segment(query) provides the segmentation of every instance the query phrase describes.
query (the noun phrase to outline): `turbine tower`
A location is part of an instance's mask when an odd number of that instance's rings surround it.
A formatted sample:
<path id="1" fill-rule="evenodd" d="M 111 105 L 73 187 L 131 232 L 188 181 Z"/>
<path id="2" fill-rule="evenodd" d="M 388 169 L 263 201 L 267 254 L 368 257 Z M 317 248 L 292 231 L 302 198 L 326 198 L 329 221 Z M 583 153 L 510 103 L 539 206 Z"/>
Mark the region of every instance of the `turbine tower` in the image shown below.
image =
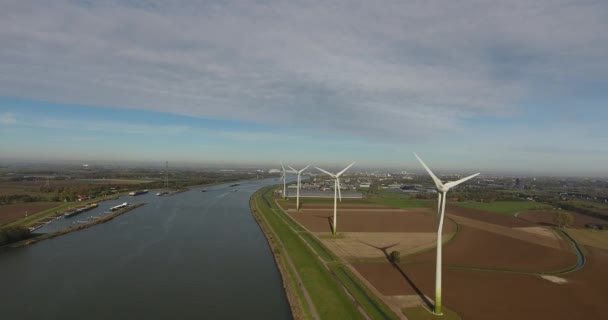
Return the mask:
<path id="1" fill-rule="evenodd" d="M 426 164 L 420 159 L 416 153 L 414 153 L 415 156 L 429 174 L 434 182 L 438 193 L 438 220 L 439 218 L 437 233 L 436 265 L 436 277 L 435 300 L 435 304 L 434 313 L 438 315 L 442 315 L 441 293 L 442 275 L 442 230 L 444 218 L 447 192 L 452 188 L 466 181 L 471 179 L 480 174 L 481 173 L 477 173 L 462 179 L 455 181 L 444 183 L 438 178 L 434 174 Z"/>
<path id="2" fill-rule="evenodd" d="M 293 172 L 289 170 L 286 170 L 284 166 L 281 161 L 281 163 L 282 173 L 281 178 L 283 181 L 283 193 L 282 195 L 285 200 L 287 198 L 286 193 L 286 175 L 288 172 L 291 173 Z"/>
<path id="3" fill-rule="evenodd" d="M 299 204 L 299 198 L 301 175 L 304 171 L 310 167 L 310 165 L 307 165 L 306 167 L 299 171 L 290 166 L 288 166 L 292 171 L 292 172 L 297 174 L 297 202 L 296 209 L 298 212 L 300 207 Z"/>
<path id="4" fill-rule="evenodd" d="M 334 211 L 332 227 L 332 233 L 335 237 L 336 233 L 337 227 L 337 198 L 339 197 L 341 202 L 340 180 L 339 177 L 352 166 L 356 163 L 354 162 L 348 166 L 344 169 L 336 174 L 333 174 L 320 168 L 316 167 L 315 168 L 334 178 L 335 185 L 334 190 Z"/>
<path id="5" fill-rule="evenodd" d="M 169 172 L 168 165 L 168 161 L 166 161 L 165 179 L 165 188 L 168 189 L 168 176 Z"/>

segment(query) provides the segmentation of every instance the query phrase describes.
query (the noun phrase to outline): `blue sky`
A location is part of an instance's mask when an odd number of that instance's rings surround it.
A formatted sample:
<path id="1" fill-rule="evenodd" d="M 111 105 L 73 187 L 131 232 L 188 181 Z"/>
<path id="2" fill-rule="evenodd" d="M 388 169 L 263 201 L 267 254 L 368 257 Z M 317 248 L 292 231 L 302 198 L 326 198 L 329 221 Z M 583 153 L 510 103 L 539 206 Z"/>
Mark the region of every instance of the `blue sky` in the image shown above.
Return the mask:
<path id="1" fill-rule="evenodd" d="M 385 167 L 420 170 L 411 153 L 416 150 L 430 165 L 444 171 L 521 173 L 606 176 L 608 159 L 605 128 L 608 79 L 608 3 L 601 1 L 514 1 L 504 2 L 466 1 L 377 1 L 317 1 L 297 2 L 269 1 L 112 1 L 7 1 L 2 3 L 0 23 L 0 160 L 52 160 L 177 162 L 195 164 L 272 164 L 281 159 L 288 163 L 340 166 L 356 160 L 359 167 Z"/>

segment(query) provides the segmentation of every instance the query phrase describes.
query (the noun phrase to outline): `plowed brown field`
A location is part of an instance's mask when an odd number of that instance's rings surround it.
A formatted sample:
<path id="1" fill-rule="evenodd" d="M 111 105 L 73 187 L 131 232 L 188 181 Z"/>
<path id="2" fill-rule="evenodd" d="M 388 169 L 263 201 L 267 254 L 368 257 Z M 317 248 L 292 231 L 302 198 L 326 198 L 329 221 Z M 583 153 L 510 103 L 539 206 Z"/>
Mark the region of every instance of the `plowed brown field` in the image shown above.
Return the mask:
<path id="1" fill-rule="evenodd" d="M 509 273 L 468 270 L 444 268 L 443 297 L 444 304 L 457 312 L 465 319 L 605 319 L 605 299 L 608 293 L 608 274 L 604 270 L 608 262 L 608 252 L 597 249 L 591 249 L 588 264 L 579 271 L 560 276 L 569 282 L 562 284 L 558 284 L 545 280 L 538 276 Z M 402 273 L 388 263 L 377 263 L 373 264 L 355 263 L 354 267 L 384 295 L 405 295 L 416 294 L 415 287 L 430 298 L 434 297 L 434 265 L 400 265 Z"/>
<path id="2" fill-rule="evenodd" d="M 41 203 L 24 203 L 5 205 L 0 205 L 0 225 L 12 222 L 25 216 L 25 213 L 32 214 L 54 207 L 58 205 L 58 203 L 50 202 L 43 202 Z"/>
<path id="3" fill-rule="evenodd" d="M 450 214 L 485 222 L 496 224 L 507 227 L 525 227 L 534 226 L 534 223 L 524 221 L 513 216 L 486 212 L 478 210 L 456 206 L 454 205 L 448 205 L 446 208 L 446 214 Z"/>
<path id="4" fill-rule="evenodd" d="M 479 229 L 462 225 L 460 231 L 455 238 L 443 247 L 443 263 L 448 265 L 515 270 L 521 270 L 539 272 L 560 270 L 576 264 L 577 258 L 571 248 L 566 245 L 563 249 L 559 249 L 524 241 Z M 435 263 L 435 250 L 422 253 L 408 258 L 407 262 L 422 262 Z"/>
<path id="5" fill-rule="evenodd" d="M 608 272 L 604 271 L 608 263 L 608 251 L 596 248 L 586 247 L 588 261 L 581 270 L 558 276 L 552 280 L 566 281 L 560 284 L 545 279 L 533 273 L 561 270 L 574 265 L 577 260 L 571 245 L 550 229 L 535 230 L 542 227 L 533 219 L 527 221 L 514 217 L 453 206 L 448 206 L 447 215 L 459 223 L 460 229 L 452 241 L 444 245 L 443 256 L 443 300 L 445 305 L 466 319 L 599 319 L 605 317 L 605 300 L 608 295 Z M 362 251 L 354 246 L 349 246 L 350 234 L 363 235 L 352 239 L 371 247 L 365 256 L 379 256 L 372 250 L 381 250 L 385 246 L 391 250 L 403 248 L 398 247 L 403 241 L 397 233 L 410 234 L 435 232 L 436 228 L 436 214 L 430 209 L 390 209 L 383 207 L 349 205 L 338 207 L 338 230 L 344 232 L 355 232 L 346 235 L 344 239 L 324 240 L 337 242 L 332 250 L 345 252 L 341 256 L 355 258 Z M 425 295 L 433 299 L 435 280 L 435 249 L 402 257 L 402 262 L 396 267 L 387 262 L 370 262 L 354 259 L 352 266 L 383 295 L 397 297 Z M 331 205 L 309 205 L 299 213 L 290 209 L 289 214 L 311 231 L 324 233 L 330 231 L 330 223 L 333 213 Z M 454 223 L 446 223 L 447 232 L 456 230 Z M 430 238 L 420 238 L 420 244 L 428 245 Z M 382 238 L 382 232 L 391 237 Z M 519 273 L 513 271 L 526 272 L 531 274 Z"/>
<path id="6" fill-rule="evenodd" d="M 436 215 L 427 209 L 385 209 L 381 207 L 373 207 L 366 209 L 351 209 L 339 207 L 337 215 L 338 222 L 337 226 L 338 232 L 436 232 Z M 331 223 L 333 219 L 333 209 L 322 209 L 303 209 L 299 212 L 289 211 L 290 215 L 309 230 L 313 232 L 329 232 L 331 229 Z M 444 232 L 450 233 L 453 232 L 454 225 L 450 223 L 446 223 Z"/>

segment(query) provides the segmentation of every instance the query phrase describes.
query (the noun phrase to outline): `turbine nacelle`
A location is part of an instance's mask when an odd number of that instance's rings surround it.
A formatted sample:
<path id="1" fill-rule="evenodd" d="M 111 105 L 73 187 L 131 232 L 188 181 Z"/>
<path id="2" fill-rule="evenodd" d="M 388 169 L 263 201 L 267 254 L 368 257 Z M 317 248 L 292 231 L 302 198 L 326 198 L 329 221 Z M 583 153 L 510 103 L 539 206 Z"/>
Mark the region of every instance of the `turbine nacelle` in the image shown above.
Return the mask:
<path id="1" fill-rule="evenodd" d="M 301 175 L 301 173 L 302 173 L 312 165 L 308 165 L 304 168 L 300 170 L 299 171 L 288 165 L 288 166 L 291 170 L 291 172 L 296 174 Z"/>
<path id="2" fill-rule="evenodd" d="M 459 180 L 443 183 L 431 170 L 415 152 L 414 154 L 415 156 L 423 166 L 429 174 L 434 182 L 437 190 L 442 193 L 446 193 L 452 188 L 479 175 L 481 173 L 477 173 Z"/>
<path id="3" fill-rule="evenodd" d="M 344 169 L 336 174 L 334 174 L 320 168 L 316 167 L 315 168 L 324 173 L 334 178 L 335 187 L 340 201 L 341 203 L 341 186 L 339 177 L 351 167 L 356 163 L 354 162 L 348 166 Z"/>
<path id="4" fill-rule="evenodd" d="M 438 196 L 438 218 L 436 255 L 435 292 L 435 305 L 434 312 L 437 316 L 442 314 L 441 296 L 442 272 L 442 234 L 447 192 L 452 188 L 480 174 L 477 173 L 459 180 L 443 183 L 417 155 L 418 154 L 414 153 L 416 157 L 429 174 L 433 180 L 437 189 L 440 193 Z"/>

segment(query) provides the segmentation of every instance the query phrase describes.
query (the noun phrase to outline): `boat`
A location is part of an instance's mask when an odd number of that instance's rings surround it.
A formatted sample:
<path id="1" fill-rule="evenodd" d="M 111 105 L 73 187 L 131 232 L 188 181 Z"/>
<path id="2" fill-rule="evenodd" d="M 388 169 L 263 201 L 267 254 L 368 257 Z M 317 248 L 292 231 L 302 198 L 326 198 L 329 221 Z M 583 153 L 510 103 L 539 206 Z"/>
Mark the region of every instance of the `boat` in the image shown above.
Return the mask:
<path id="1" fill-rule="evenodd" d="M 94 203 L 81 207 L 76 208 L 73 210 L 66 212 L 63 216 L 68 218 L 79 214 L 81 213 L 95 208 L 99 206 L 97 205 L 99 204 Z"/>
<path id="2" fill-rule="evenodd" d="M 170 193 L 166 191 L 162 191 L 164 192 L 160 192 L 156 193 L 156 196 L 162 196 L 167 195 Z"/>
<path id="3" fill-rule="evenodd" d="M 233 187 L 241 185 L 238 183 L 234 183 L 236 184 L 231 184 L 230 187 Z"/>
<path id="4" fill-rule="evenodd" d="M 125 202 L 121 204 L 113 207 L 109 209 L 111 210 L 109 211 L 115 211 L 119 209 L 124 208 L 128 206 L 128 202 Z"/>
<path id="5" fill-rule="evenodd" d="M 202 189 L 201 192 L 207 192 L 207 189 Z"/>
<path id="6" fill-rule="evenodd" d="M 146 190 L 139 190 L 131 192 L 130 191 L 129 196 L 135 196 L 148 193 L 150 191 Z"/>
<path id="7" fill-rule="evenodd" d="M 35 230 L 40 229 L 43 225 L 44 227 L 44 224 L 40 224 L 40 225 L 32 227 L 29 228 L 30 233 L 31 232 L 34 232 Z"/>

